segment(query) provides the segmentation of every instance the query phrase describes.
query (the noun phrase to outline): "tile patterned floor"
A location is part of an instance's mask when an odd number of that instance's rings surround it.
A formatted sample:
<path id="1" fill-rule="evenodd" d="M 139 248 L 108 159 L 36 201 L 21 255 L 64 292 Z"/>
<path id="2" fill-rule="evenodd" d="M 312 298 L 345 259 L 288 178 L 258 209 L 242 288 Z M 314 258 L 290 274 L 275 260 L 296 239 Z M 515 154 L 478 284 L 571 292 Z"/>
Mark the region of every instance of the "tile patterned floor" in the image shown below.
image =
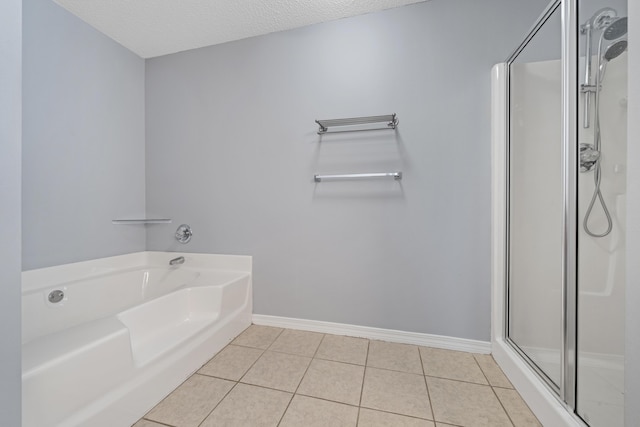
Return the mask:
<path id="1" fill-rule="evenodd" d="M 136 423 L 133 427 L 212 427 L 217 426 L 344 427 L 442 427 L 461 426 L 466 427 L 541 426 L 490 355 L 475 354 L 356 338 L 252 325 Z"/>

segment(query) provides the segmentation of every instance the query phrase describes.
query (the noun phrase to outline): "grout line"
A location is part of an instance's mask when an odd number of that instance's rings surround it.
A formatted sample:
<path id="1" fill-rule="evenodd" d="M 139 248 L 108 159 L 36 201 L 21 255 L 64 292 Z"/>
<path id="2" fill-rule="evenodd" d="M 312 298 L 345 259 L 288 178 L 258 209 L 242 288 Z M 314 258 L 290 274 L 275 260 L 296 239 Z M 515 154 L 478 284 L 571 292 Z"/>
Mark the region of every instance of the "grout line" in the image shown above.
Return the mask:
<path id="1" fill-rule="evenodd" d="M 225 348 L 230 345 L 237 347 L 247 348 L 260 350 L 265 352 L 268 347 L 266 348 L 255 347 L 247 345 L 237 344 L 229 343 Z M 212 358 L 215 357 L 214 355 Z"/>
<path id="2" fill-rule="evenodd" d="M 276 391 L 282 393 L 293 395 L 293 392 L 266 386 L 262 385 L 248 383 L 242 382 L 238 382 L 238 384 L 253 387 L 255 387 L 267 390 Z"/>
<path id="3" fill-rule="evenodd" d="M 284 417 L 290 406 L 294 396 L 295 396 L 295 394 L 291 394 L 291 396 L 287 405 L 285 409 L 279 419 L 276 426 L 280 426 L 281 423 Z"/>
<path id="4" fill-rule="evenodd" d="M 347 403 L 340 401 L 332 400 L 328 398 L 326 398 L 315 396 L 310 395 L 302 393 L 296 393 L 297 396 L 307 397 L 307 398 L 325 401 L 327 402 L 334 403 L 341 405 L 343 405 L 355 408 L 359 408 L 359 406 L 355 404 Z"/>
<path id="5" fill-rule="evenodd" d="M 373 369 L 382 370 L 390 372 L 394 372 L 399 373 L 412 375 L 419 376 L 425 376 L 423 373 L 411 372 L 394 369 L 383 368 L 375 366 L 368 365 L 365 367 Z"/>
<path id="6" fill-rule="evenodd" d="M 268 349 L 269 350 L 264 350 L 265 352 L 268 351 L 272 353 L 284 354 L 289 355 L 307 358 L 314 358 L 314 356 L 302 355 L 303 354 L 288 352 L 280 350 L 276 350 Z"/>
<path id="7" fill-rule="evenodd" d="M 313 355 L 310 360 L 304 373 L 300 379 L 300 380 L 294 392 L 294 395 L 297 394 L 298 390 L 308 371 L 317 353 L 320 346 L 320 344 L 324 338 L 325 334 L 324 333 L 320 341 L 320 342 L 316 348 Z"/>
<path id="8" fill-rule="evenodd" d="M 167 424 L 163 422 L 159 422 L 148 418 L 142 417 L 141 419 L 137 421 L 136 420 L 136 424 L 141 420 L 146 420 L 153 423 L 163 426 L 171 427 L 175 427 L 175 426 L 168 424 Z"/>
<path id="9" fill-rule="evenodd" d="M 354 366 L 362 367 L 366 367 L 366 365 L 364 364 L 355 363 L 332 359 L 323 357 L 315 356 L 314 358 L 318 360 L 340 363 L 349 365 Z"/>
<path id="10" fill-rule="evenodd" d="M 226 379 L 224 380 L 236 382 L 233 386 L 206 416 L 199 425 L 200 426 L 226 398 L 237 385 L 241 383 L 241 381 L 251 369 L 263 356 L 266 352 L 269 347 L 273 344 L 282 333 L 285 330 L 283 329 L 274 339 L 270 345 L 266 349 L 262 349 L 254 347 L 244 346 L 239 346 L 239 347 L 255 349 L 262 351 L 260 355 L 251 365 L 239 379 L 235 381 Z M 220 378 L 204 374 L 198 374 L 214 378 Z M 256 385 L 252 384 L 242 383 L 243 384 L 252 385 Z M 230 342 L 227 346 L 232 344 Z M 282 390 L 276 390 L 282 392 Z M 222 352 L 221 350 L 218 354 Z"/>
<path id="11" fill-rule="evenodd" d="M 385 413 L 389 414 L 396 415 L 403 417 L 410 418 L 417 420 L 426 421 L 431 421 L 435 423 L 437 422 L 434 419 L 424 418 L 413 415 L 403 414 L 405 413 L 394 412 L 387 410 L 380 409 L 367 407 L 365 406 L 361 406 L 360 409 L 367 409 L 372 411 Z M 457 425 L 454 424 L 450 424 L 449 422 L 449 425 L 455 426 Z M 441 424 L 443 422 L 437 421 Z M 458 427 L 465 427 L 463 426 L 456 426 Z"/>
<path id="12" fill-rule="evenodd" d="M 488 385 L 492 386 L 492 384 L 484 370 L 480 364 L 475 356 L 476 355 L 472 355 L 473 359 L 483 375 Z"/>
<path id="13" fill-rule="evenodd" d="M 363 381 L 362 383 L 360 397 L 359 405 L 360 407 L 362 403 L 362 399 L 364 388 L 364 383 L 366 376 L 369 353 L 370 344 L 370 340 L 368 340 L 367 345 L 367 350 L 365 359 L 365 363 L 363 377 Z"/>
<path id="14" fill-rule="evenodd" d="M 197 373 L 197 371 L 190 375 L 182 382 L 177 386 L 159 402 L 146 412 L 141 419 L 146 419 L 153 422 L 159 422 L 149 418 L 146 418 L 149 413 L 154 409 L 160 405 L 167 399 L 180 387 L 190 379 L 191 379 L 191 377 Z M 164 424 L 167 425 L 169 424 Z"/>
<path id="15" fill-rule="evenodd" d="M 517 392 L 518 391 L 511 387 L 510 387 L 495 385 L 491 385 L 491 387 L 506 390 L 512 390 Z M 518 394 L 520 394 L 519 392 Z"/>
<path id="16" fill-rule="evenodd" d="M 493 388 L 492 386 L 491 389 L 491 390 L 494 396 L 495 396 L 503 410 L 514 427 L 515 427 L 515 422 L 514 422 L 506 408 Z"/>
<path id="17" fill-rule="evenodd" d="M 425 377 L 427 377 L 445 380 L 450 381 L 458 382 L 475 385 L 489 387 L 493 387 L 489 384 L 487 384 L 469 381 L 444 377 L 433 375 L 425 375 Z"/>
<path id="18" fill-rule="evenodd" d="M 234 384 L 212 409 L 209 412 L 197 426 L 201 426 L 212 413 L 225 399 L 237 385 L 238 383 L 239 382 L 234 382 Z"/>
<path id="19" fill-rule="evenodd" d="M 374 408 L 360 406 L 348 403 L 333 400 L 316 396 L 312 396 L 305 394 L 296 393 L 296 395 L 310 398 L 311 399 L 315 399 L 347 406 L 360 409 L 368 409 L 374 411 L 382 412 L 409 418 L 420 420 L 432 421 L 435 422 L 435 420 L 428 418 L 424 418 L 412 415 L 396 412 Z"/>
<path id="20" fill-rule="evenodd" d="M 323 333 L 320 341 L 314 352 L 314 354 L 311 358 L 308 365 L 307 366 L 304 373 L 300 379 L 300 380 L 295 390 L 292 395 L 290 400 L 277 425 L 279 426 L 288 410 L 292 402 L 294 397 L 295 397 L 300 386 L 309 369 L 310 366 L 313 361 L 313 359 L 317 353 L 320 346 L 326 335 L 326 334 Z M 286 329 L 283 329 L 283 333 L 284 331 Z"/>
<path id="21" fill-rule="evenodd" d="M 315 353 L 313 357 L 316 357 L 318 351 L 320 347 L 321 347 L 324 340 L 327 335 L 327 334 L 322 333 L 324 334 L 323 335 L 320 341 L 320 343 L 319 343 Z"/>
<path id="22" fill-rule="evenodd" d="M 264 355 L 266 352 L 266 350 L 262 350 L 262 353 L 240 377 L 237 381 L 239 382 L 243 381 L 242 380 L 247 374 L 255 365 Z"/>
<path id="23" fill-rule="evenodd" d="M 362 399 L 364 388 L 364 383 L 366 375 L 368 358 L 369 356 L 369 349 L 371 340 L 367 340 L 367 346 L 365 360 L 365 365 L 364 365 L 362 381 L 358 406 L 358 411 L 356 421 L 356 427 L 357 427 L 358 423 L 359 423 L 362 400 Z"/>
<path id="24" fill-rule="evenodd" d="M 287 329 L 283 328 L 282 327 L 280 332 L 269 345 L 265 350 L 266 350 L 270 349 L 273 344 L 277 341 L 284 332 Z"/>
<path id="25" fill-rule="evenodd" d="M 277 339 L 284 331 L 284 329 L 283 328 L 273 341 L 268 347 L 264 349 L 252 347 L 244 346 L 241 347 L 248 348 L 257 349 L 263 351 L 260 355 L 251 365 L 241 376 L 237 381 L 240 382 L 255 365 L 264 355 L 268 349 Z"/>
<path id="26" fill-rule="evenodd" d="M 433 406 L 432 400 L 430 395 L 429 388 L 427 380 L 427 376 L 424 369 L 424 363 L 422 358 L 422 354 L 419 348 L 418 347 L 418 352 L 420 360 L 420 364 L 422 368 L 423 374 L 427 395 L 427 399 L 428 399 L 432 417 L 435 425 L 436 421 L 435 412 Z"/>

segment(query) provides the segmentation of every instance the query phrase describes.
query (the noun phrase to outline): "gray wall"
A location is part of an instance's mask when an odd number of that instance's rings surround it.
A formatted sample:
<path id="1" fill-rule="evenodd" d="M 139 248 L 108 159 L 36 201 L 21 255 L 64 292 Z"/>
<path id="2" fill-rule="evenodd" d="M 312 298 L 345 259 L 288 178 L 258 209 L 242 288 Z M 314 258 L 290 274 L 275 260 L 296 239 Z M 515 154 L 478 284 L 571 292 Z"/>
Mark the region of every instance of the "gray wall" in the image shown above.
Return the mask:
<path id="1" fill-rule="evenodd" d="M 640 160 L 640 123 L 637 119 L 640 115 L 640 83 L 637 78 L 628 78 L 628 84 L 629 96 L 628 117 L 633 119 L 628 121 L 628 153 L 627 162 L 629 166 L 627 178 L 627 219 L 627 261 L 626 305 L 625 392 L 625 426 L 640 426 L 640 420 L 640 364 L 640 309 L 640 263 L 636 260 L 640 260 L 640 222 L 636 219 L 640 218 Z M 640 22 L 640 2 L 629 1 L 629 15 L 631 24 L 629 28 L 629 76 L 640 76 L 640 30 L 638 26 Z"/>
<path id="2" fill-rule="evenodd" d="M 23 270 L 145 250 L 145 226 L 113 226 L 111 219 L 127 216 L 142 216 L 145 212 L 144 161 L 144 61 L 49 0 L 30 0 L 24 3 L 24 62 L 23 193 Z"/>
<path id="3" fill-rule="evenodd" d="M 21 350 L 20 331 L 21 235 L 20 231 L 21 217 L 21 92 L 22 0 L 3 0 L 0 4 L 0 199 L 0 258 L 1 262 L 0 275 L 0 288 L 2 295 L 0 302 L 0 414 L 1 424 L 5 426 L 19 426 L 21 422 Z"/>
<path id="4" fill-rule="evenodd" d="M 147 212 L 172 217 L 176 224 L 148 228 L 147 249 L 246 254 L 254 256 L 254 313 L 337 322 L 484 340 L 490 338 L 490 82 L 488 74 L 492 64 L 505 60 L 544 8 L 547 1 L 482 1 L 438 0 L 148 60 L 146 74 Z M 394 113 L 400 118 L 399 130 L 317 137 L 314 119 Z M 313 173 L 347 173 L 403 170 L 403 182 L 313 183 Z M 172 237 L 177 223 L 188 222 L 196 233 L 191 243 L 182 247 Z"/>

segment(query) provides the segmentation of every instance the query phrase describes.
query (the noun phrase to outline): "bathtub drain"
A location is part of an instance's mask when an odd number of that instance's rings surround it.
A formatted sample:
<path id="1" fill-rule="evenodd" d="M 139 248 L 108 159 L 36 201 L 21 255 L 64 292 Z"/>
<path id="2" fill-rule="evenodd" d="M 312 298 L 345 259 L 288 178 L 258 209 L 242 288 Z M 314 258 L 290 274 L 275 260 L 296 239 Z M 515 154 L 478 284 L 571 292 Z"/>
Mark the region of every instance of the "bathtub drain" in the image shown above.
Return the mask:
<path id="1" fill-rule="evenodd" d="M 64 297 L 64 292 L 61 290 L 54 290 L 49 293 L 48 298 L 49 302 L 53 303 L 57 303 L 61 301 Z"/>

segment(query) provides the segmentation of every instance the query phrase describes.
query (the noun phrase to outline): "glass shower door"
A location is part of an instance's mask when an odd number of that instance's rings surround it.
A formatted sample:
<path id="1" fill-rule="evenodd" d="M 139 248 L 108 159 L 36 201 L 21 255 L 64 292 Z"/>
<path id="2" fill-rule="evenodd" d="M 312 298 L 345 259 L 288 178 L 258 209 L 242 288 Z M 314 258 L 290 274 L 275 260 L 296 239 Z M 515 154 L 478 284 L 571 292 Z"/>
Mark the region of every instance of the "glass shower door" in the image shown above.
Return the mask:
<path id="1" fill-rule="evenodd" d="M 559 4 L 550 8 L 533 33 L 512 57 L 508 64 L 508 197 L 507 243 L 508 249 L 507 293 L 508 318 L 506 335 L 511 342 L 551 386 L 558 391 L 561 383 L 563 314 L 562 303 L 563 272 L 562 268 L 563 204 L 562 143 L 562 120 L 561 17 Z"/>

